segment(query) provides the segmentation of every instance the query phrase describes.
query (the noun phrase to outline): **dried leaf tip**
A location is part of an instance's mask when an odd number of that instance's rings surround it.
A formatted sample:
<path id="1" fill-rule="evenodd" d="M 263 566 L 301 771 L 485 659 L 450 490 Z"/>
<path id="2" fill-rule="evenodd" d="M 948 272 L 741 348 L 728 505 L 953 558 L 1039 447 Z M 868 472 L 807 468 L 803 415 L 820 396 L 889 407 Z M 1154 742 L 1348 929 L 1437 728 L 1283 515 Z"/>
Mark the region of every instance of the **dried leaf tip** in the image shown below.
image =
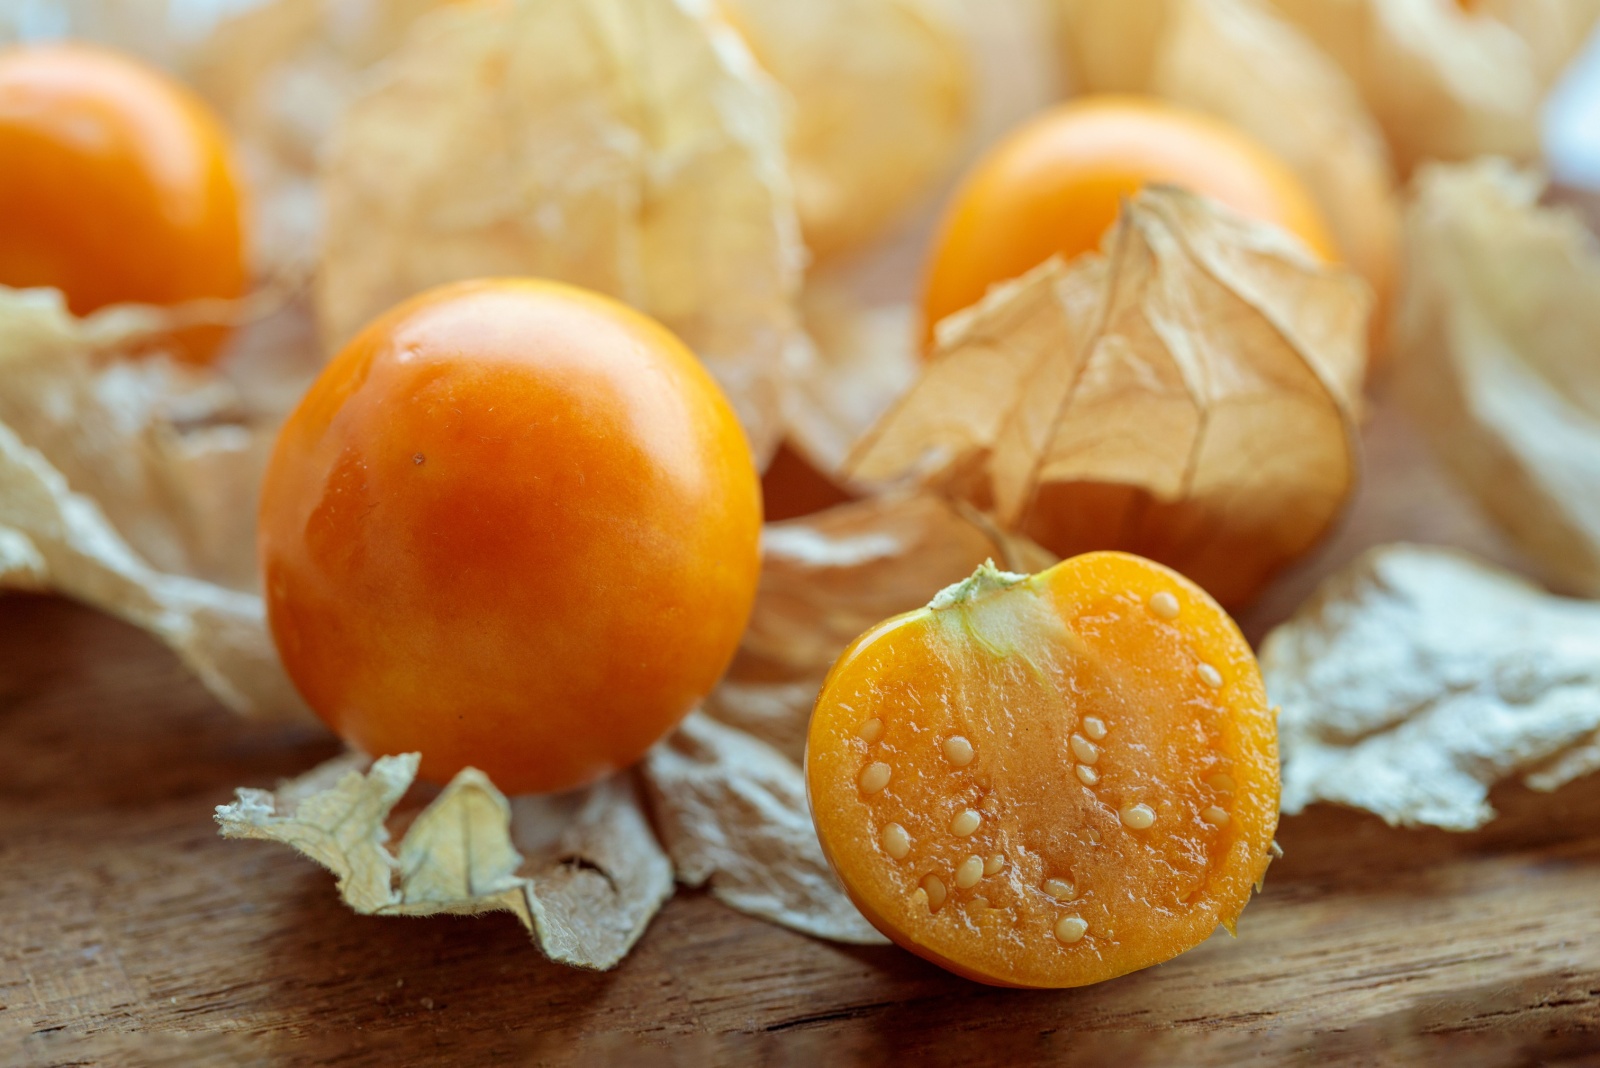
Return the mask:
<path id="1" fill-rule="evenodd" d="M 999 570 L 994 565 L 993 560 L 989 559 L 977 567 L 969 577 L 942 589 L 932 598 L 927 607 L 932 610 L 942 610 L 961 604 L 969 604 L 991 594 L 1005 590 L 1027 581 L 1031 576 Z"/>

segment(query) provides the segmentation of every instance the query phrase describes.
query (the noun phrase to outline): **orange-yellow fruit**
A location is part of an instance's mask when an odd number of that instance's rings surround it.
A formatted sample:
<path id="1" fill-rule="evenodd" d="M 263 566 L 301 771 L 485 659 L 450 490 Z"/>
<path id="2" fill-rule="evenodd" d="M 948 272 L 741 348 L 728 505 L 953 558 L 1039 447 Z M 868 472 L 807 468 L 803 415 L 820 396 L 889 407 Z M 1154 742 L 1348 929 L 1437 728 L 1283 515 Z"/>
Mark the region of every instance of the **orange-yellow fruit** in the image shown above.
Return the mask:
<path id="1" fill-rule="evenodd" d="M 470 764 L 509 793 L 554 791 L 581 785 L 636 761 L 708 692 L 733 656 L 753 602 L 759 570 L 760 496 L 752 455 L 732 409 L 698 360 L 661 325 L 611 299 L 561 284 L 531 280 L 486 280 L 441 287 L 411 299 L 373 322 L 326 367 L 285 425 L 266 471 L 260 514 L 260 549 L 270 627 L 288 673 L 308 703 L 336 732 L 371 754 L 421 751 L 423 776 L 441 782 Z"/>
<path id="2" fill-rule="evenodd" d="M 847 891 L 869 921 L 898 944 L 965 977 L 999 985 L 1064 988 L 1098 982 L 1171 958 L 1236 920 L 1269 862 L 1279 798 L 1276 728 L 1253 653 L 1232 621 L 1200 588 L 1165 567 L 1126 553 L 1096 552 L 1070 559 L 1030 578 L 984 570 L 940 594 L 928 608 L 888 620 L 864 634 L 838 659 L 819 696 L 809 730 L 806 763 L 808 792 L 819 839 Z"/>
<path id="3" fill-rule="evenodd" d="M 1069 259 L 1096 248 L 1117 217 L 1122 201 L 1150 183 L 1176 184 L 1292 232 L 1321 259 L 1337 260 L 1337 247 L 1313 197 L 1289 166 L 1245 134 L 1218 119 L 1149 98 L 1105 94 L 1072 100 L 1027 123 L 996 146 L 968 174 L 945 213 L 927 271 L 923 310 L 929 337 L 937 321 L 978 301 L 991 285 L 1017 277 L 1055 254 Z"/>
<path id="4" fill-rule="evenodd" d="M 60 288 L 74 314 L 83 315 L 110 304 L 129 302 L 170 305 L 198 298 L 235 298 L 246 288 L 238 189 L 223 129 L 199 98 L 169 77 L 112 51 L 76 44 L 11 48 L 0 52 L 0 285 Z M 176 339 L 178 355 L 195 362 L 208 361 L 227 334 L 221 327 L 202 327 L 186 330 Z"/>

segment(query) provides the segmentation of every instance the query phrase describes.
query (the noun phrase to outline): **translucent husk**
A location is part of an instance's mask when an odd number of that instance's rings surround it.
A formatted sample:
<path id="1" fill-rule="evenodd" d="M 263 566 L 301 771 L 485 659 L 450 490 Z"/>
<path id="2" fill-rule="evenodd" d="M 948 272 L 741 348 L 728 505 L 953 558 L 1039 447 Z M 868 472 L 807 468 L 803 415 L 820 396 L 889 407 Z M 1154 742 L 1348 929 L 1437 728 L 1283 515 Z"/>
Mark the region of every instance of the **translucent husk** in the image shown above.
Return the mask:
<path id="1" fill-rule="evenodd" d="M 448 6 L 421 19 L 336 121 L 324 177 L 326 232 L 317 293 L 323 340 L 336 347 L 378 312 L 424 288 L 471 276 L 530 275 L 557 278 L 616 296 L 661 320 L 701 357 L 732 400 L 760 459 L 769 456 L 781 433 L 780 408 L 789 350 L 798 342 L 795 307 L 803 260 L 784 150 L 781 98 L 732 30 L 711 17 L 704 0 L 510 0 Z"/>
<path id="2" fill-rule="evenodd" d="M 58 291 L 0 289 L 0 585 L 58 591 L 145 628 L 170 645 L 224 704 L 248 715 L 303 715 L 264 629 L 262 604 L 253 592 L 255 485 L 276 424 L 273 414 L 250 410 L 235 382 L 214 370 L 185 367 L 158 353 L 145 353 L 179 323 L 227 319 L 243 309 L 226 305 L 165 309 L 120 305 L 80 320 L 68 312 Z"/>
<path id="3" fill-rule="evenodd" d="M 1274 12 L 1268 0 L 1127 0 L 1113 4 L 1096 0 L 1061 0 L 1062 35 L 1073 80 L 1084 91 L 1147 93 L 1224 119 L 1268 147 L 1299 174 L 1323 211 L 1347 262 L 1364 276 L 1383 303 L 1393 286 L 1399 229 L 1399 201 L 1389 154 L 1378 127 L 1347 75 L 1303 33 Z"/>
<path id="4" fill-rule="evenodd" d="M 1600 10 L 1594 0 L 1485 0 L 1469 12 L 1462 5 L 1438 0 L 1272 0 L 1279 11 L 1302 29 L 1348 73 L 1382 128 L 1402 174 L 1431 159 L 1458 160 L 1493 153 L 1524 160 L 1536 159 L 1539 152 L 1539 106 L 1555 78 L 1584 39 Z"/>
<path id="5" fill-rule="evenodd" d="M 222 21 L 196 51 L 191 72 L 197 88 L 217 107 L 230 126 L 252 193 L 254 252 L 263 269 L 298 268 L 314 260 L 320 239 L 323 196 L 318 180 L 335 122 L 363 86 L 370 67 L 399 45 L 414 21 L 447 0 L 268 0 Z"/>
<path id="6" fill-rule="evenodd" d="M 914 207 L 948 168 L 966 139 L 973 103 L 972 70 L 967 44 L 951 0 L 719 0 L 720 6 L 756 56 L 792 99 L 792 124 L 788 140 L 797 204 L 807 247 L 818 258 L 860 246 Z"/>
<path id="7" fill-rule="evenodd" d="M 1407 282 L 1396 330 L 1396 376 L 1400 394 L 1446 466 L 1551 582 L 1562 589 L 1600 596 L 1600 365 L 1600 249 L 1577 216 L 1566 209 L 1539 206 L 1542 178 L 1489 159 L 1470 165 L 1428 167 L 1420 172 L 1407 226 Z"/>
<path id="8" fill-rule="evenodd" d="M 1510 574 L 1451 550 L 1395 544 L 1370 551 L 1327 580 L 1293 618 L 1268 636 L 1260 655 L 1270 699 L 1278 703 L 1284 811 L 1292 814 L 1319 800 L 1371 810 L 1392 824 L 1425 825 L 1468 831 L 1494 818 L 1487 790 L 1501 779 L 1519 777 L 1533 789 L 1550 790 L 1600 768 L 1600 604 L 1555 598 Z"/>
<path id="9" fill-rule="evenodd" d="M 867 485 L 907 479 L 957 495 L 1062 556 L 1097 548 L 1122 548 L 1158 559 L 1188 574 L 1227 604 L 1246 602 L 1273 573 L 1314 545 L 1341 510 L 1356 479 L 1355 409 L 1365 362 L 1366 287 L 1350 274 L 1315 263 L 1289 237 L 1178 190 L 1157 187 L 1129 202 L 1102 255 L 1045 264 L 940 325 L 937 349 L 923 378 L 864 440 L 846 465 L 849 474 Z"/>

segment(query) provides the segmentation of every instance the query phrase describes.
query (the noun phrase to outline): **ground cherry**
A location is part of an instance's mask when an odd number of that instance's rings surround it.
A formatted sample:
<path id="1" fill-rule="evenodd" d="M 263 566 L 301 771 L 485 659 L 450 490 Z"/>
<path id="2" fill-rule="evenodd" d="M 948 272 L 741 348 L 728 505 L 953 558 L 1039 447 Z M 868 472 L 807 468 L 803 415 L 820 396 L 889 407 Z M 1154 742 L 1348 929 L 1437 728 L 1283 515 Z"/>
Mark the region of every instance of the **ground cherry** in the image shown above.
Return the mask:
<path id="1" fill-rule="evenodd" d="M 697 359 L 658 323 L 608 298 L 557 283 L 524 279 L 462 282 L 415 296 L 370 324 L 322 372 L 284 426 L 265 475 L 260 520 L 260 548 L 270 626 L 288 673 L 312 708 L 339 734 L 371 754 L 421 751 L 423 776 L 438 782 L 471 764 L 509 792 L 553 791 L 580 785 L 633 762 L 707 694 L 733 655 L 752 605 L 759 571 L 760 496 L 752 454 L 731 407 Z"/>
<path id="2" fill-rule="evenodd" d="M 1106 95 L 1081 98 L 1058 107 L 1023 125 L 982 158 L 961 184 L 944 216 L 927 273 L 923 311 L 929 338 L 937 321 L 978 301 L 991 285 L 1017 277 L 1057 253 L 1069 259 L 1096 248 L 1119 213 L 1121 201 L 1149 183 L 1177 184 L 1290 231 L 1325 261 L 1337 259 L 1336 246 L 1311 194 L 1287 165 L 1248 136 L 1218 119 L 1148 98 Z"/>
<path id="3" fill-rule="evenodd" d="M 843 653 L 825 681 L 810 724 L 805 758 L 808 794 L 820 842 L 847 891 L 869 921 L 895 942 L 966 977 L 1000 985 L 1061 988 L 1097 982 L 1168 959 L 1234 923 L 1269 863 L 1279 798 L 1276 728 L 1255 658 L 1233 621 L 1204 591 L 1172 570 L 1130 554 L 1095 551 L 1028 577 L 984 569 L 939 594 L 928 607 L 874 626 Z"/>
<path id="4" fill-rule="evenodd" d="M 223 129 L 199 98 L 167 76 L 113 52 L 78 44 L 19 47 L 0 51 L 0 284 L 15 287 L 53 287 L 62 291 L 71 310 L 81 316 L 109 304 L 131 302 L 170 305 L 196 298 L 237 298 L 246 286 L 238 190 Z M 219 326 L 187 329 L 175 340 L 178 354 L 197 363 L 210 359 L 226 334 Z"/>

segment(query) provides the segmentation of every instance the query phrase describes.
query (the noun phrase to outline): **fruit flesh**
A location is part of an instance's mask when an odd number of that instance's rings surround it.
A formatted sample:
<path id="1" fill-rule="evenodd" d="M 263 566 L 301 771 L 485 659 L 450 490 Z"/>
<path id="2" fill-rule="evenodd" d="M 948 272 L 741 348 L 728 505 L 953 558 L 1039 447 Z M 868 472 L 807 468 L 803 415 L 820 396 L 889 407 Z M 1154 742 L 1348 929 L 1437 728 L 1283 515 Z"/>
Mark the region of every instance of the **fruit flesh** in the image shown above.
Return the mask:
<path id="1" fill-rule="evenodd" d="M 490 280 L 443 287 L 415 298 L 375 321 L 329 364 L 287 422 L 268 466 L 261 505 L 260 546 L 271 629 L 290 676 L 310 705 L 338 733 L 372 754 L 421 751 L 423 776 L 441 782 L 471 764 L 512 793 L 569 789 L 632 763 L 705 695 L 731 660 L 753 601 L 759 569 L 760 500 L 753 459 L 732 410 L 697 359 L 661 326 L 615 301 L 571 287 L 532 280 Z"/>
<path id="2" fill-rule="evenodd" d="M 122 301 L 170 305 L 197 298 L 237 298 L 246 287 L 238 190 L 223 129 L 198 97 L 166 76 L 111 51 L 71 43 L 0 50 L 0 284 L 16 287 L 48 286 L 60 289 L 77 316 Z M 196 363 L 212 358 L 227 332 L 215 326 L 186 329 L 178 337 L 177 354 Z"/>
<path id="3" fill-rule="evenodd" d="M 1132 555 L 1099 551 L 1075 558 L 1030 578 L 980 571 L 958 595 L 870 630 L 839 659 L 819 696 L 808 737 L 807 784 L 818 835 L 843 884 L 869 921 L 902 946 L 971 979 L 1002 985 L 1061 988 L 1097 982 L 1168 959 L 1205 939 L 1220 924 L 1231 927 L 1268 862 L 1278 802 L 1276 731 L 1253 656 L 1231 619 L 1197 587 L 1170 570 Z M 1170 621 L 1151 609 L 1151 598 L 1164 593 L 1176 598 L 1178 613 Z M 953 762 L 944 743 L 959 736 L 971 747 L 970 763 Z M 887 784 L 874 791 L 862 777 L 874 763 L 888 766 Z M 963 888 L 960 872 L 976 856 L 986 872 Z M 957 820 L 969 808 L 979 814 L 977 828 L 966 835 Z M 904 831 L 910 847 L 897 859 L 899 844 L 891 823 Z M 1203 663 L 1222 680 L 1213 687 Z"/>
<path id="4" fill-rule="evenodd" d="M 1058 107 L 1025 124 L 988 153 L 964 179 L 945 214 L 928 268 L 922 309 L 928 338 L 939 320 L 976 302 L 993 285 L 1019 276 L 1055 254 L 1070 259 L 1095 249 L 1120 212 L 1121 201 L 1151 182 L 1179 185 L 1290 231 L 1326 262 L 1338 259 L 1337 248 L 1311 194 L 1287 165 L 1244 133 L 1210 116 L 1137 96 L 1089 96 Z"/>

